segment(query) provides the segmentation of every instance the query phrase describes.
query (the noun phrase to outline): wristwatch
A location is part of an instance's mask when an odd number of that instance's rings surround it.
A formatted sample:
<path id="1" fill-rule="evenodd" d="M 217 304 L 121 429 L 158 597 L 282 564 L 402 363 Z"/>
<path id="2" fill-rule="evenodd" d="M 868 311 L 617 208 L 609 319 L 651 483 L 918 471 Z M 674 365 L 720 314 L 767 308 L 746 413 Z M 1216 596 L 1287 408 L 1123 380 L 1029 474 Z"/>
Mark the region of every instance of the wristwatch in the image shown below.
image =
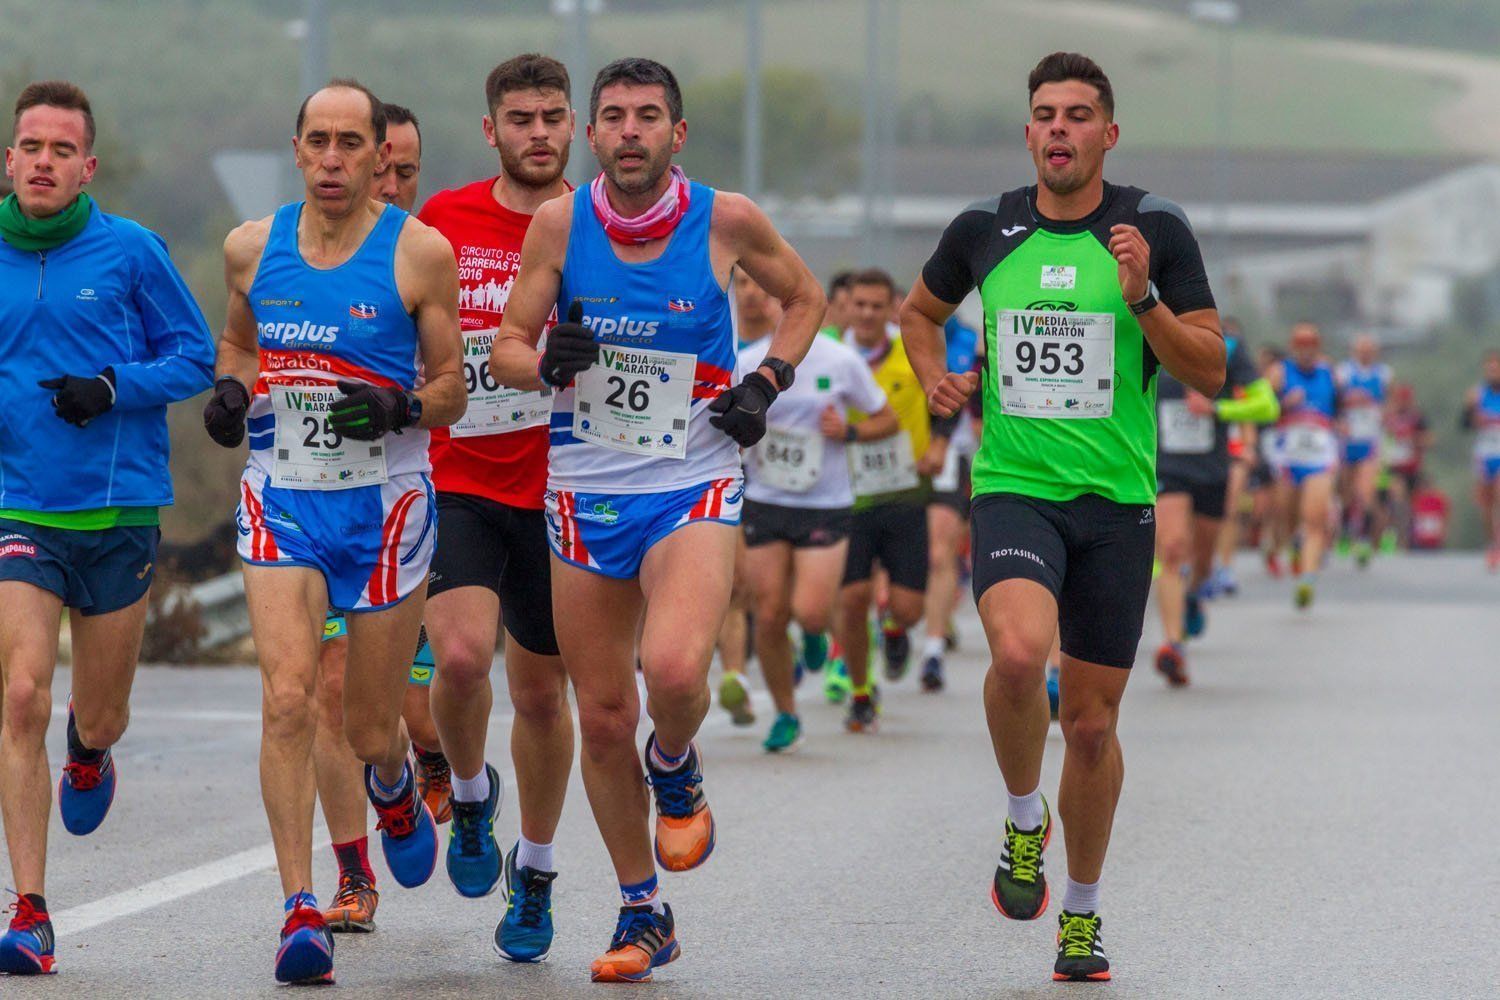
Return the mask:
<path id="1" fill-rule="evenodd" d="M 760 363 L 760 367 L 765 367 L 771 370 L 775 377 L 778 392 L 784 392 L 792 386 L 795 378 L 795 368 L 784 360 L 768 356 Z"/>
<path id="2" fill-rule="evenodd" d="M 1140 316 L 1158 306 L 1157 289 L 1154 282 L 1148 282 L 1148 286 L 1145 296 L 1137 302 L 1129 303 L 1129 309 L 1133 315 Z"/>
<path id="3" fill-rule="evenodd" d="M 407 426 L 414 427 L 419 425 L 423 411 L 423 405 L 421 399 L 412 392 L 405 392 L 407 404 Z"/>

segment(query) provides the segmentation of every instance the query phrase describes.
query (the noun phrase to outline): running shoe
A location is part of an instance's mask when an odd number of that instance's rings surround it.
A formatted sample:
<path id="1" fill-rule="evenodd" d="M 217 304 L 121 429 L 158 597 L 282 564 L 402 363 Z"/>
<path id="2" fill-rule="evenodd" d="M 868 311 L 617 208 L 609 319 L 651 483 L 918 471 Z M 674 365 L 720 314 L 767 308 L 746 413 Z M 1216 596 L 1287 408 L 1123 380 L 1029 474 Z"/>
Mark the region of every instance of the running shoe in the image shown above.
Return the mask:
<path id="1" fill-rule="evenodd" d="M 752 725 L 755 721 L 755 716 L 751 702 L 749 691 L 742 674 L 737 671 L 724 672 L 719 691 L 719 701 L 722 708 L 729 714 L 734 725 L 741 727 Z"/>
<path id="2" fill-rule="evenodd" d="M 68 832 L 80 836 L 90 834 L 100 826 L 110 809 L 116 791 L 117 775 L 111 751 L 106 748 L 96 762 L 88 763 L 77 759 L 69 752 L 58 786 L 58 806 L 63 825 Z M 69 709 L 69 728 L 74 727 L 71 703 Z"/>
<path id="3" fill-rule="evenodd" d="M 961 636 L 956 626 L 950 618 L 944 636 L 944 644 L 945 652 L 954 652 L 959 648 Z"/>
<path id="4" fill-rule="evenodd" d="M 275 961 L 275 977 L 278 982 L 298 984 L 332 984 L 334 941 L 323 915 L 317 908 L 299 903 L 287 915 L 281 933 L 281 943 Z"/>
<path id="5" fill-rule="evenodd" d="M 1374 556 L 1374 548 L 1369 541 L 1362 539 L 1355 542 L 1351 546 L 1356 566 L 1360 571 L 1368 568 Z"/>
<path id="6" fill-rule="evenodd" d="M 1092 913 L 1076 914 L 1064 910 L 1059 915 L 1058 955 L 1054 968 L 1053 981 L 1107 981 L 1111 979 L 1109 963 L 1104 951 L 1100 932 L 1101 918 Z"/>
<path id="7" fill-rule="evenodd" d="M 907 674 L 911 652 L 911 642 L 907 630 L 895 624 L 893 620 L 887 619 L 881 626 L 881 644 L 884 660 L 884 672 L 887 680 L 894 682 L 901 680 Z"/>
<path id="8" fill-rule="evenodd" d="M 1214 577 L 1216 590 L 1226 596 L 1236 596 L 1240 588 L 1232 567 L 1225 565 L 1215 570 Z"/>
<path id="9" fill-rule="evenodd" d="M 845 722 L 846 730 L 852 733 L 874 733 L 878 727 L 878 710 L 875 693 L 872 688 L 871 694 L 854 696 L 851 700 Z"/>
<path id="10" fill-rule="evenodd" d="M 1311 607 L 1314 597 L 1314 591 L 1313 584 L 1309 581 L 1301 581 L 1296 586 L 1294 594 L 1294 605 L 1299 610 L 1307 610 Z"/>
<path id="11" fill-rule="evenodd" d="M 396 882 L 407 889 L 426 884 L 435 869 L 439 847 L 436 825 L 428 807 L 416 794 L 412 767 L 409 759 L 403 767 L 402 787 L 398 798 L 392 802 L 383 802 L 374 793 L 374 767 L 366 764 L 366 788 L 378 819 L 377 828 L 381 833 L 382 850 L 388 867 Z"/>
<path id="12" fill-rule="evenodd" d="M 656 914 L 649 905 L 621 907 L 616 929 L 607 952 L 592 963 L 591 979 L 595 982 L 649 982 L 654 969 L 679 958 L 680 949 L 675 936 L 675 924 L 670 906 L 664 903 L 664 913 Z"/>
<path id="13" fill-rule="evenodd" d="M 494 821 L 499 811 L 502 787 L 499 774 L 493 766 L 486 763 L 485 769 L 489 784 L 488 796 L 481 802 L 453 801 L 453 818 L 446 858 L 446 867 L 451 881 L 460 895 L 471 898 L 483 897 L 493 891 L 500 879 L 503 860 L 493 832 Z"/>
<path id="14" fill-rule="evenodd" d="M 938 692 L 944 688 L 943 661 L 939 656 L 929 656 L 924 659 L 920 674 L 921 688 L 927 692 Z"/>
<path id="15" fill-rule="evenodd" d="M 825 633 L 808 633 L 804 632 L 801 639 L 799 661 L 805 670 L 811 672 L 819 672 L 829 660 L 829 639 Z"/>
<path id="16" fill-rule="evenodd" d="M 1017 829 L 1010 819 L 1006 819 L 1002 855 L 993 879 L 991 901 L 1002 915 L 1014 920 L 1030 920 L 1041 916 L 1048 906 L 1049 894 L 1043 870 L 1043 853 L 1050 841 L 1052 830 L 1049 807 L 1043 799 L 1044 815 L 1041 825 L 1034 830 L 1024 831 Z"/>
<path id="17" fill-rule="evenodd" d="M 1057 721 L 1059 717 L 1060 703 L 1060 666 L 1049 664 L 1047 668 L 1046 679 L 1046 687 L 1049 703 L 1050 714 L 1053 721 Z"/>
<path id="18" fill-rule="evenodd" d="M 1186 668 L 1185 657 L 1180 643 L 1165 643 L 1159 649 L 1156 655 L 1155 664 L 1157 671 L 1174 687 L 1186 686 L 1189 682 Z"/>
<path id="19" fill-rule="evenodd" d="M 824 675 L 824 694 L 828 703 L 834 705 L 842 704 L 852 693 L 852 686 L 847 673 L 847 668 L 843 658 L 839 657 L 831 661 L 829 666 Z"/>
<path id="20" fill-rule="evenodd" d="M 1335 543 L 1336 553 L 1339 557 L 1346 557 L 1351 554 L 1352 546 L 1350 538 L 1346 535 L 1341 535 Z"/>
<path id="21" fill-rule="evenodd" d="M 772 753 L 791 752 L 801 741 L 801 727 L 799 718 L 795 714 L 782 712 L 778 714 L 763 745 L 764 750 Z"/>
<path id="22" fill-rule="evenodd" d="M 1268 575 L 1274 579 L 1280 579 L 1283 574 L 1283 569 L 1279 552 L 1275 550 L 1268 550 L 1265 554 L 1265 564 Z"/>
<path id="23" fill-rule="evenodd" d="M 494 933 L 494 947 L 497 954 L 511 962 L 534 963 L 544 961 L 548 956 L 554 933 L 551 892 L 557 873 L 516 865 L 518 843 L 507 854 L 505 860 L 505 882 L 508 899 L 507 908 Z"/>
<path id="24" fill-rule="evenodd" d="M 1383 555 L 1388 555 L 1393 554 L 1398 551 L 1399 543 L 1399 536 L 1395 529 L 1389 528 L 1382 533 L 1378 546 L 1378 552 Z"/>
<path id="25" fill-rule="evenodd" d="M 1206 628 L 1206 617 L 1203 606 L 1203 600 L 1199 593 L 1190 593 L 1185 597 L 1184 622 L 1184 633 L 1187 638 L 1199 638 Z"/>
<path id="26" fill-rule="evenodd" d="M 7 931 L 0 938 L 0 973 L 15 975 L 36 975 L 56 973 L 54 955 L 55 937 L 48 913 L 38 910 L 25 896 L 17 894 L 16 900 L 7 908 L 14 912 Z"/>
<path id="27" fill-rule="evenodd" d="M 448 823 L 452 815 L 451 788 L 451 768 L 443 753 L 419 751 L 415 755 L 417 764 L 416 777 L 418 794 L 426 803 L 436 823 L 440 825 Z"/>
<path id="28" fill-rule="evenodd" d="M 646 746 L 647 779 L 655 795 L 657 814 L 655 834 L 655 851 L 658 862 L 667 870 L 680 872 L 690 870 L 703 864 L 712 853 L 716 840 L 716 826 L 702 790 L 701 756 L 696 745 L 691 743 L 687 760 L 673 771 L 663 772 L 651 760 L 651 749 L 655 743 L 654 731 Z"/>
<path id="29" fill-rule="evenodd" d="M 338 890 L 331 906 L 323 911 L 323 917 L 331 932 L 372 932 L 375 928 L 375 915 L 379 899 L 379 895 L 372 881 L 361 871 L 341 873 Z"/>

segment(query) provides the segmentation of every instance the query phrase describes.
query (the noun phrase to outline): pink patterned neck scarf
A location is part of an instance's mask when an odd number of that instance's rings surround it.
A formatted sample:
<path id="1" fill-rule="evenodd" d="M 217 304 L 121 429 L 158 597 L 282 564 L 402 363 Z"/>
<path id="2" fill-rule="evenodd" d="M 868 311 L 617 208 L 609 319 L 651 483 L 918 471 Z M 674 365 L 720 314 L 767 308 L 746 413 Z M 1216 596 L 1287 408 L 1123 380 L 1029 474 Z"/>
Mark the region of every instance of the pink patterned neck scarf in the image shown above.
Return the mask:
<path id="1" fill-rule="evenodd" d="M 595 214 L 611 240 L 626 245 L 640 245 L 669 236 L 684 217 L 689 207 L 690 189 L 687 177 L 681 168 L 675 165 L 671 169 L 671 183 L 656 204 L 639 216 L 627 218 L 618 213 L 609 202 L 604 173 L 600 174 L 591 184 L 591 198 Z"/>

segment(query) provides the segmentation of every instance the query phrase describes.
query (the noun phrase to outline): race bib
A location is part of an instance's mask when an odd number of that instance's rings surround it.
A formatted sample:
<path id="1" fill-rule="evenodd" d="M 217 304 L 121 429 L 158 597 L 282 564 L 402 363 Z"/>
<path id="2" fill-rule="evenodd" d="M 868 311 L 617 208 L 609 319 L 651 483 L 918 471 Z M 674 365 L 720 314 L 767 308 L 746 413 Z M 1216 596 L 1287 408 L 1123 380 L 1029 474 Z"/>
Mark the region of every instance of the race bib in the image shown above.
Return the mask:
<path id="1" fill-rule="evenodd" d="M 1289 466 L 1312 467 L 1332 465 L 1336 454 L 1334 435 L 1330 429 L 1314 425 L 1294 425 L 1284 429 L 1281 438 L 1281 455 L 1284 462 Z"/>
<path id="2" fill-rule="evenodd" d="M 805 493 L 816 484 L 820 476 L 824 447 L 822 435 L 815 430 L 805 430 L 768 426 L 764 438 L 752 449 L 755 456 L 754 477 L 768 487 L 790 493 Z"/>
<path id="3" fill-rule="evenodd" d="M 696 355 L 606 346 L 600 348 L 598 361 L 575 378 L 576 394 L 573 435 L 613 450 L 659 458 L 685 459 L 692 390 L 696 368 Z"/>
<path id="4" fill-rule="evenodd" d="M 1383 443 L 1382 452 L 1385 456 L 1387 465 L 1393 467 L 1401 467 L 1410 465 L 1415 458 L 1416 454 L 1414 444 L 1410 439 L 1387 436 Z"/>
<path id="5" fill-rule="evenodd" d="M 346 439 L 333 428 L 328 418 L 330 406 L 344 394 L 330 386 L 272 386 L 270 390 L 275 426 L 272 486 L 292 489 L 335 490 L 385 483 L 388 479 L 384 442 Z"/>
<path id="6" fill-rule="evenodd" d="M 1080 313 L 1031 310 L 1006 310 L 998 312 L 995 322 L 997 336 L 996 371 L 1003 414 L 1025 417 L 1064 418 L 1104 418 L 1112 414 L 1114 383 L 1114 315 L 1106 313 Z"/>
<path id="7" fill-rule="evenodd" d="M 847 449 L 848 461 L 853 493 L 858 497 L 872 496 L 914 488 L 920 483 L 909 433 L 901 431 L 894 435 L 877 441 L 852 443 Z"/>
<path id="8" fill-rule="evenodd" d="M 1476 449 L 1478 454 L 1485 458 L 1500 458 L 1500 425 L 1489 425 L 1481 428 L 1478 435 Z"/>
<path id="9" fill-rule="evenodd" d="M 550 386 L 539 391 L 518 390 L 500 385 L 489 370 L 489 356 L 498 331 L 492 328 L 484 330 L 471 330 L 463 332 L 463 366 L 468 402 L 464 416 L 452 426 L 450 432 L 453 437 L 490 435 L 546 425 L 550 422 L 552 399 Z"/>
<path id="10" fill-rule="evenodd" d="M 1158 429 L 1160 446 L 1163 452 L 1171 454 L 1205 454 L 1212 451 L 1215 441 L 1215 418 L 1211 415 L 1193 414 L 1185 400 L 1175 399 L 1160 401 Z"/>
<path id="11" fill-rule="evenodd" d="M 1382 417 L 1380 409 L 1375 406 L 1355 406 L 1345 411 L 1345 418 L 1349 440 L 1358 442 L 1375 441 L 1380 438 L 1382 429 Z"/>

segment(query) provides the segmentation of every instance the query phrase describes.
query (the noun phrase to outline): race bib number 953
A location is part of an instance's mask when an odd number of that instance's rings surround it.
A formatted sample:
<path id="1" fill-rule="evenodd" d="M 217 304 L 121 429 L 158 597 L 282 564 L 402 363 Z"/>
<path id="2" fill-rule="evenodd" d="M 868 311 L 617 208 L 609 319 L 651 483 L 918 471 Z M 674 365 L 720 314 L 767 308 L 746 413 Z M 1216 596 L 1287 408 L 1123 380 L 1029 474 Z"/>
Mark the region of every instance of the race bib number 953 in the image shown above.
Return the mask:
<path id="1" fill-rule="evenodd" d="M 1114 383 L 1114 318 L 1113 314 L 1017 310 L 1002 310 L 996 316 L 997 351 L 996 366 L 1003 414 L 1036 418 L 1102 418 L 1112 414 Z"/>

